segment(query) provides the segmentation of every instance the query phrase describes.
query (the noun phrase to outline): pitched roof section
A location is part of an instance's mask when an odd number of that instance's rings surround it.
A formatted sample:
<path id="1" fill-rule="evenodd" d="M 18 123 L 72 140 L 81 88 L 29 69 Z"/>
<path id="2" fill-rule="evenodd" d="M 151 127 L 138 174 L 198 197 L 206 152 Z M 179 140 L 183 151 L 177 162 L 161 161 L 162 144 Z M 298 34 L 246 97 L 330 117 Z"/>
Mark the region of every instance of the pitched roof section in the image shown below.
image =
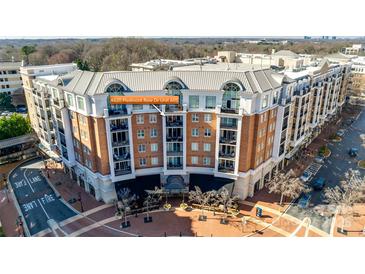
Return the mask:
<path id="1" fill-rule="evenodd" d="M 272 88 L 280 87 L 280 84 L 273 78 L 269 69 L 265 70 L 257 70 L 252 73 L 232 71 L 131 71 L 109 72 L 96 72 L 78 71 L 74 73 L 74 78 L 63 88 L 67 91 L 82 95 L 91 95 L 103 94 L 108 84 L 113 80 L 120 80 L 126 87 L 132 91 L 154 91 L 163 90 L 164 84 L 170 80 L 176 78 L 180 79 L 188 89 L 195 90 L 210 90 L 215 91 L 220 90 L 224 82 L 237 80 L 242 83 L 246 91 L 251 93 L 262 92 Z"/>
<path id="2" fill-rule="evenodd" d="M 300 57 L 299 55 L 289 50 L 281 50 L 277 52 L 272 55 L 279 56 L 291 57 L 296 58 Z"/>

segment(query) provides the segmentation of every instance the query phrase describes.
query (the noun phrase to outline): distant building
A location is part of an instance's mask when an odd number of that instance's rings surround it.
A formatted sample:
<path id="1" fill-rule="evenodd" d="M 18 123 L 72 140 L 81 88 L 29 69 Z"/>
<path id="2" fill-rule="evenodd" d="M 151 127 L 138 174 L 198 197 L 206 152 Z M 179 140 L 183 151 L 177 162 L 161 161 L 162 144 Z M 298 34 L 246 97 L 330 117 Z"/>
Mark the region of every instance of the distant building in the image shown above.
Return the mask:
<path id="1" fill-rule="evenodd" d="M 0 93 L 3 93 L 12 94 L 16 91 L 22 88 L 22 80 L 20 74 L 20 70 L 21 62 L 15 62 L 12 61 L 8 62 L 0 62 Z"/>
<path id="2" fill-rule="evenodd" d="M 348 55 L 358 55 L 365 52 L 365 44 L 353 44 L 352 47 L 345 47 L 341 49 L 341 53 Z"/>

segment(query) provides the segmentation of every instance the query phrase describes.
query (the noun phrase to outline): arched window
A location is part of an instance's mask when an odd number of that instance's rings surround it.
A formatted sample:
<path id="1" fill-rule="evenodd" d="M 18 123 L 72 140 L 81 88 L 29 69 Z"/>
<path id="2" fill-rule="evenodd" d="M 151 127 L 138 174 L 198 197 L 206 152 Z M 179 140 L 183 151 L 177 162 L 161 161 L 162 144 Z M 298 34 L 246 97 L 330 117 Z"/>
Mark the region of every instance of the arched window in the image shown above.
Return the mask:
<path id="1" fill-rule="evenodd" d="M 167 105 L 168 108 L 181 107 L 182 105 L 182 96 L 181 89 L 183 89 L 184 88 L 182 84 L 176 81 L 172 81 L 168 83 L 165 85 L 166 95 L 173 96 L 179 96 L 179 106 L 173 105 Z"/>
<path id="2" fill-rule="evenodd" d="M 107 93 L 121 93 L 126 90 L 125 89 L 124 86 L 118 83 L 114 83 L 110 85 L 109 85 L 106 90 Z"/>
<path id="3" fill-rule="evenodd" d="M 223 95 L 222 102 L 222 109 L 223 111 L 234 112 L 238 112 L 238 111 L 240 104 L 240 97 L 239 93 L 242 89 L 239 85 L 233 82 L 229 82 L 224 85 L 222 89 L 225 91 Z"/>
<path id="4" fill-rule="evenodd" d="M 108 103 L 109 115 L 115 115 L 126 114 L 127 112 L 127 110 L 126 105 L 122 104 L 118 105 L 119 104 L 110 104 L 110 100 L 108 98 Z M 122 84 L 118 83 L 111 83 L 106 89 L 106 93 L 107 93 L 110 95 L 125 95 L 122 93 L 126 91 L 126 90 L 124 86 Z"/>

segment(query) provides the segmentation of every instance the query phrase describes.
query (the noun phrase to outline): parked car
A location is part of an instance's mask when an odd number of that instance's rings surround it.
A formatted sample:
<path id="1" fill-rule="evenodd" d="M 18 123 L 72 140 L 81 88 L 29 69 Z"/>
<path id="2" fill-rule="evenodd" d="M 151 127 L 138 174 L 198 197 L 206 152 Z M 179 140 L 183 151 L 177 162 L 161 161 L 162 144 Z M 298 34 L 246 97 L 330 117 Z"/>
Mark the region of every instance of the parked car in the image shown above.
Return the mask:
<path id="1" fill-rule="evenodd" d="M 311 199 L 311 195 L 309 194 L 302 194 L 302 195 L 298 201 L 298 205 L 300 208 L 304 208 L 308 207 L 310 199 Z"/>
<path id="2" fill-rule="evenodd" d="M 316 163 L 323 164 L 325 161 L 325 157 L 322 156 L 318 156 L 314 158 L 314 160 Z"/>
<path id="3" fill-rule="evenodd" d="M 304 182 L 305 182 L 309 181 L 311 176 L 312 176 L 312 173 L 308 172 L 309 171 L 304 171 L 303 175 L 299 178 Z"/>
<path id="4" fill-rule="evenodd" d="M 16 107 L 16 111 L 19 113 L 26 113 L 27 111 L 27 109 L 25 105 L 19 105 Z"/>
<path id="5" fill-rule="evenodd" d="M 336 136 L 342 137 L 344 135 L 345 131 L 344 129 L 339 129 L 341 130 L 338 130 L 336 134 L 338 135 Z"/>
<path id="6" fill-rule="evenodd" d="M 322 190 L 324 188 L 325 184 L 325 179 L 322 177 L 320 177 L 316 179 L 312 182 L 312 186 L 314 190 Z"/>

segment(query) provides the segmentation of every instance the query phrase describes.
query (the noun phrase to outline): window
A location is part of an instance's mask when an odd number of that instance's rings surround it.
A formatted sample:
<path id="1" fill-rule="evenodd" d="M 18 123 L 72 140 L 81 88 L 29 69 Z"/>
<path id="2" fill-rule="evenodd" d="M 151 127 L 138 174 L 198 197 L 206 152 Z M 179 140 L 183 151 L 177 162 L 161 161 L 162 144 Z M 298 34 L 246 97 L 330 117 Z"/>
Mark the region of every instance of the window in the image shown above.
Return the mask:
<path id="1" fill-rule="evenodd" d="M 212 114 L 204 114 L 204 122 L 209 123 L 211 123 L 212 119 Z"/>
<path id="2" fill-rule="evenodd" d="M 80 131 L 81 137 L 82 140 L 87 141 L 88 140 L 88 136 L 87 132 L 81 129 Z"/>
<path id="3" fill-rule="evenodd" d="M 107 89 L 106 90 L 107 93 L 122 93 L 125 89 L 122 85 L 118 83 L 114 83 L 114 84 L 109 85 Z"/>
<path id="4" fill-rule="evenodd" d="M 207 137 L 211 137 L 211 129 L 210 128 L 206 128 L 204 132 L 204 136 Z"/>
<path id="5" fill-rule="evenodd" d="M 143 139 L 144 137 L 144 130 L 137 130 L 137 138 L 139 139 Z"/>
<path id="6" fill-rule="evenodd" d="M 235 83 L 227 83 L 223 88 L 224 92 L 222 100 L 222 109 L 226 109 L 231 110 L 238 111 L 240 104 L 240 99 L 239 92 L 241 89 L 239 85 Z"/>
<path id="7" fill-rule="evenodd" d="M 214 96 L 206 96 L 206 109 L 214 109 L 216 106 L 216 97 Z"/>
<path id="8" fill-rule="evenodd" d="M 199 150 L 198 145 L 199 144 L 194 142 L 190 145 L 193 145 L 191 147 L 192 151 L 198 151 Z"/>
<path id="9" fill-rule="evenodd" d="M 139 144 L 138 147 L 138 152 L 142 153 L 140 152 L 146 152 L 146 146 L 143 144 Z"/>
<path id="10" fill-rule="evenodd" d="M 268 103 L 269 95 L 264 95 L 263 99 L 262 100 L 262 108 L 266 108 L 268 105 Z"/>
<path id="11" fill-rule="evenodd" d="M 86 120 L 85 116 L 81 115 L 79 115 L 79 118 L 80 124 L 84 125 L 88 124 L 86 122 Z"/>
<path id="12" fill-rule="evenodd" d="M 159 157 L 152 157 L 151 160 L 151 165 L 158 165 L 158 161 L 159 163 L 158 158 Z"/>
<path id="13" fill-rule="evenodd" d="M 139 163 L 141 167 L 146 166 L 146 159 L 144 158 L 140 158 L 139 161 Z"/>
<path id="14" fill-rule="evenodd" d="M 66 101 L 68 106 L 70 107 L 74 107 L 74 99 L 72 94 L 70 94 L 66 93 Z"/>
<path id="15" fill-rule="evenodd" d="M 90 169 L 92 169 L 92 161 L 88 159 L 85 159 L 85 165 Z"/>
<path id="16" fill-rule="evenodd" d="M 278 93 L 279 95 L 278 91 L 275 91 L 273 94 L 273 104 L 276 104 L 278 101 Z"/>
<path id="17" fill-rule="evenodd" d="M 199 135 L 199 129 L 197 128 L 193 128 L 192 131 L 192 136 L 194 137 L 198 137 Z"/>
<path id="18" fill-rule="evenodd" d="M 149 117 L 149 122 L 152 123 L 157 123 L 157 115 L 155 114 L 150 114 Z"/>
<path id="19" fill-rule="evenodd" d="M 142 110 L 143 109 L 143 105 L 141 104 L 134 104 L 133 106 L 133 110 Z"/>
<path id="20" fill-rule="evenodd" d="M 137 124 L 144 124 L 144 116 L 142 115 L 138 115 L 137 114 L 136 119 Z"/>
<path id="21" fill-rule="evenodd" d="M 90 155 L 91 152 L 89 148 L 85 146 L 83 146 L 83 150 L 84 154 L 89 155 Z"/>
<path id="22" fill-rule="evenodd" d="M 151 152 L 157 152 L 158 150 L 158 144 L 157 143 L 153 143 L 152 145 L 151 143 Z"/>
<path id="23" fill-rule="evenodd" d="M 189 108 L 199 108 L 199 96 L 195 95 L 190 95 L 189 98 Z"/>
<path id="24" fill-rule="evenodd" d="M 204 151 L 206 152 L 210 152 L 211 150 L 211 144 L 209 143 L 204 143 Z"/>
<path id="25" fill-rule="evenodd" d="M 197 165 L 198 163 L 198 157 L 196 156 L 192 156 L 191 159 L 192 165 Z"/>
<path id="26" fill-rule="evenodd" d="M 157 137 L 157 129 L 156 128 L 152 128 L 150 131 L 150 137 L 153 138 Z"/>
<path id="27" fill-rule="evenodd" d="M 203 165 L 208 166 L 209 166 L 211 162 L 211 158 L 209 157 L 204 157 L 203 160 Z"/>
<path id="28" fill-rule="evenodd" d="M 85 111 L 85 99 L 81 97 L 77 96 L 77 108 L 83 111 Z"/>
<path id="29" fill-rule="evenodd" d="M 199 118 L 198 114 L 192 114 L 192 122 L 199 122 Z"/>

